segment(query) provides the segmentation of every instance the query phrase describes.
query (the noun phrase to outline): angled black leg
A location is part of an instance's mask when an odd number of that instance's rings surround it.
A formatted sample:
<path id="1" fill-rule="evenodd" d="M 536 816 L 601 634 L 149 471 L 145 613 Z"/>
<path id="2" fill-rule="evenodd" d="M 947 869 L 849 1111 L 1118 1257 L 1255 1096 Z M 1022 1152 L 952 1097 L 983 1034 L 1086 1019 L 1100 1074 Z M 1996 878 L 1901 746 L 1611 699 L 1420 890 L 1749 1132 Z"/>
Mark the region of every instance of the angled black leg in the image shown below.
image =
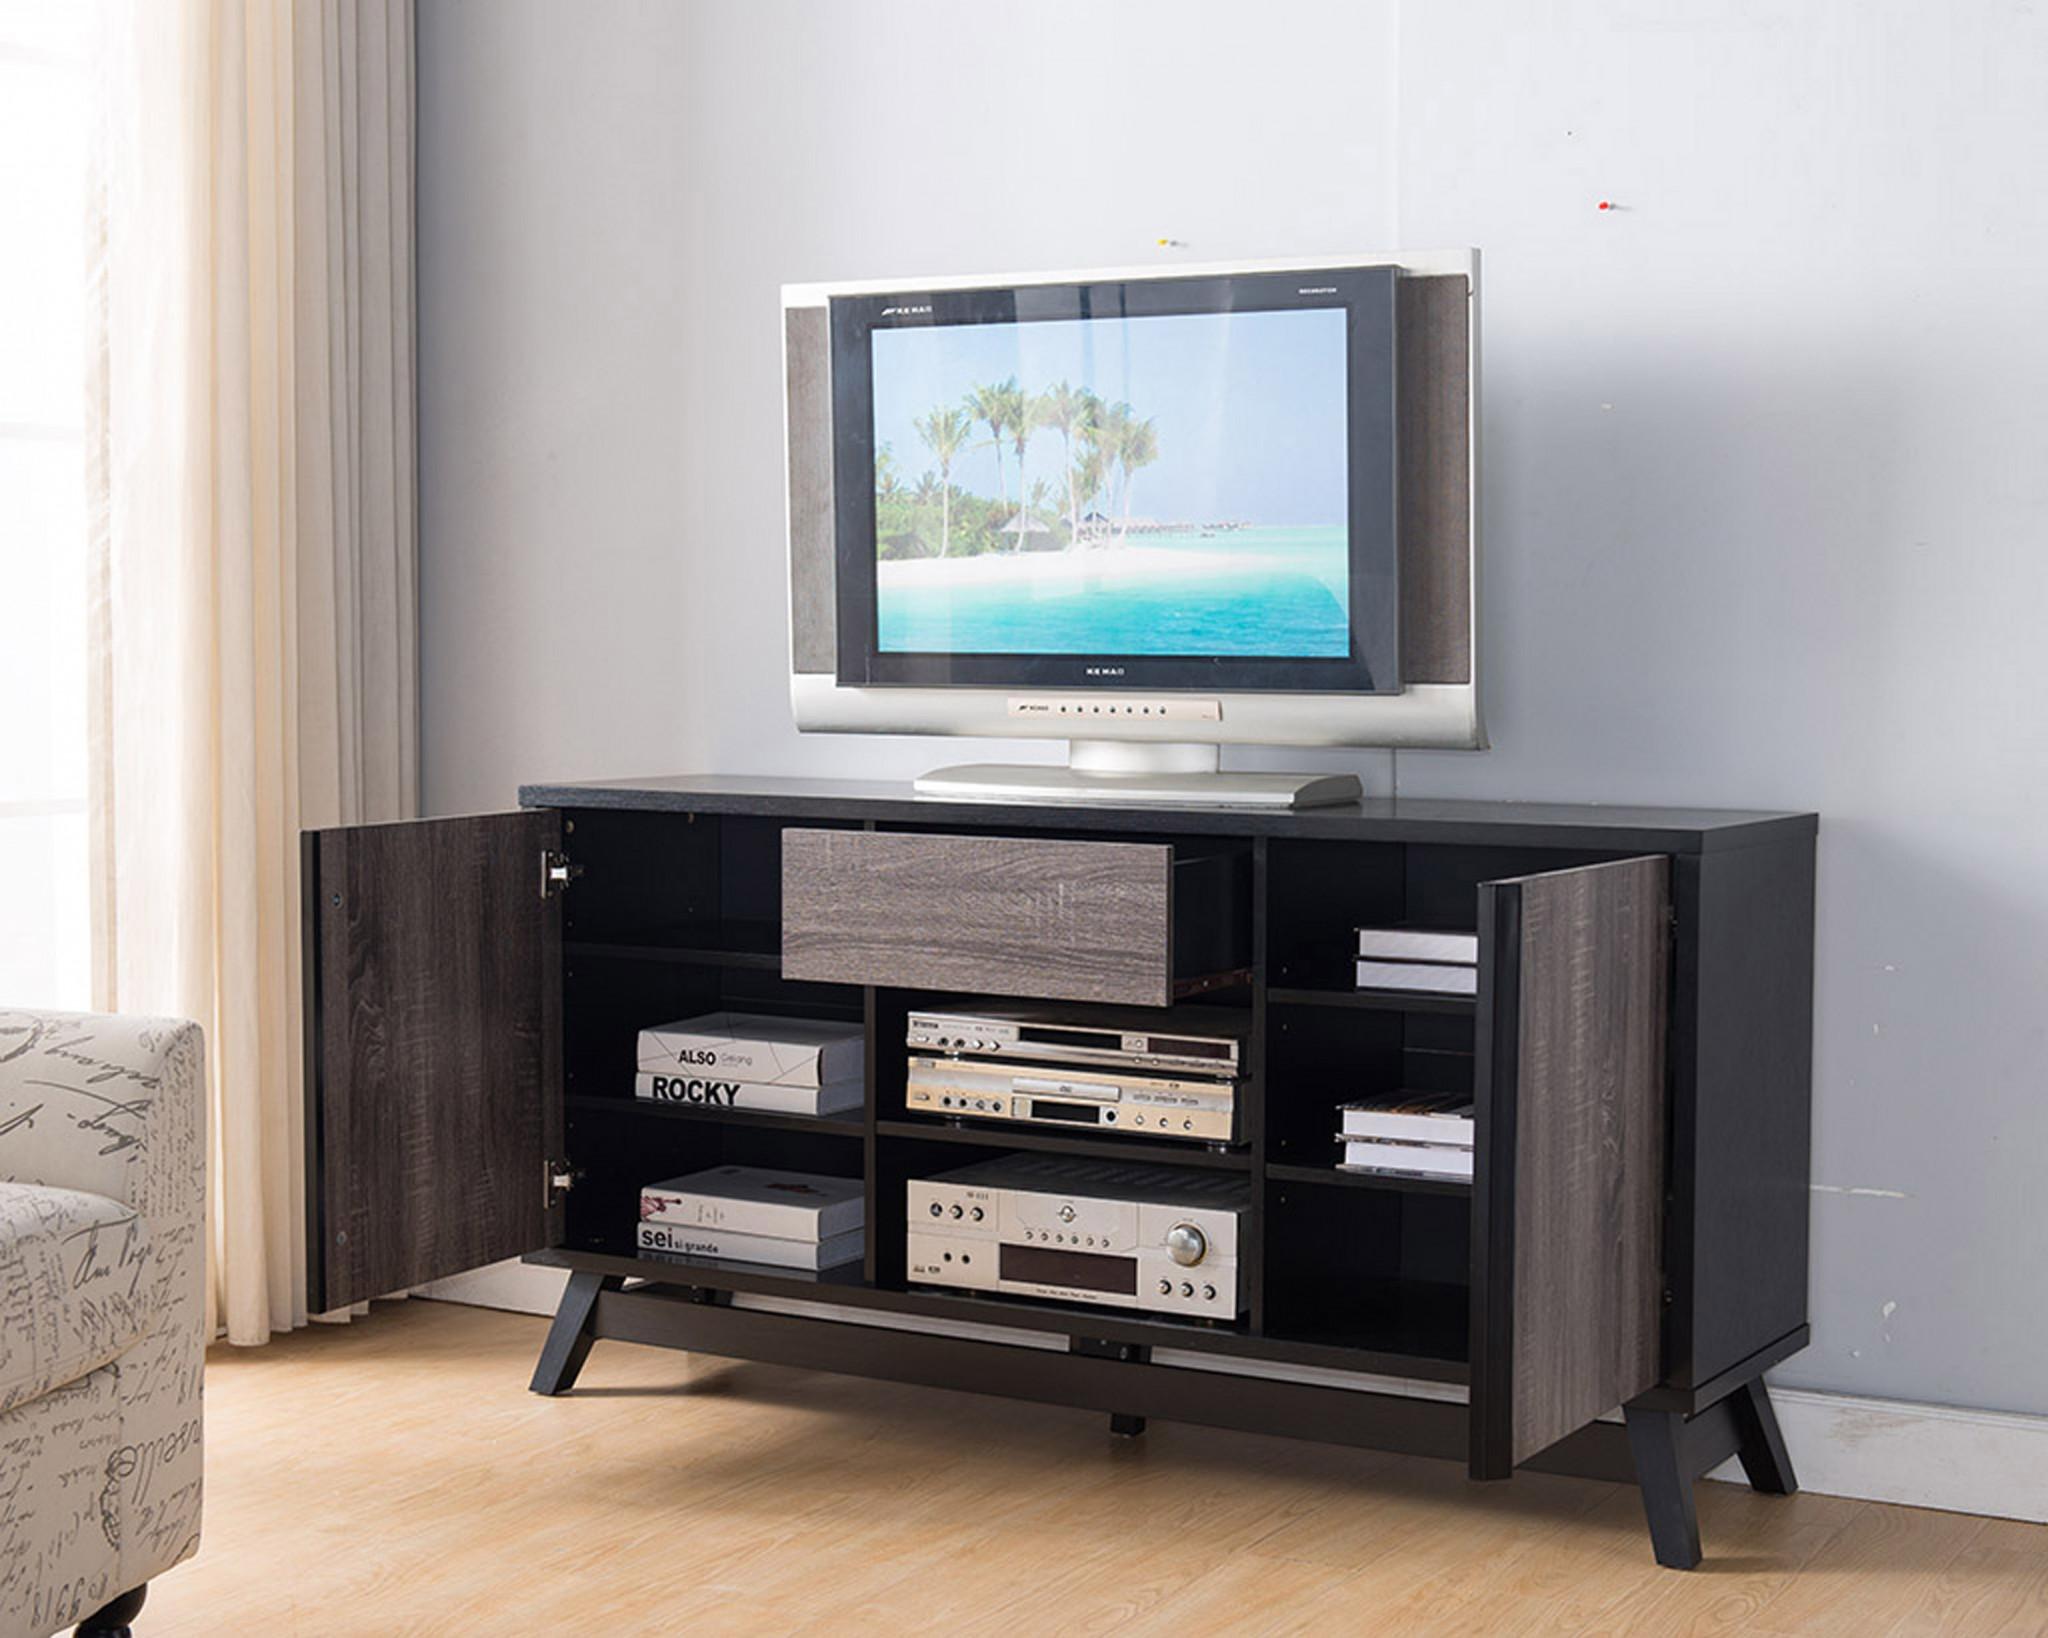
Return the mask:
<path id="1" fill-rule="evenodd" d="M 1147 1425 L 1145 1417 L 1120 1413 L 1110 1413 L 1110 1427 L 1113 1435 L 1126 1438 L 1134 1438 L 1143 1434 Z"/>
<path id="2" fill-rule="evenodd" d="M 601 1293 L 622 1288 L 622 1278 L 578 1271 L 571 1274 L 545 1342 L 530 1387 L 534 1393 L 551 1396 L 571 1390 L 595 1340 L 591 1327 L 597 1299 Z"/>
<path id="3" fill-rule="evenodd" d="M 1685 1571 L 1697 1567 L 1702 1557 L 1693 1490 L 1694 1476 L 1689 1453 L 1686 1420 L 1679 1412 L 1625 1408 L 1626 1424 L 1646 1518 L 1658 1564 Z"/>
<path id="4" fill-rule="evenodd" d="M 131 1630 L 130 1624 L 145 1604 L 147 1587 L 145 1583 L 126 1592 L 86 1617 L 76 1628 L 74 1638 L 130 1638 Z"/>
<path id="5" fill-rule="evenodd" d="M 1764 1382 L 1760 1376 L 1746 1384 L 1728 1399 L 1738 1438 L 1737 1456 L 1753 1489 L 1764 1494 L 1787 1495 L 1797 1492 L 1797 1481 Z"/>

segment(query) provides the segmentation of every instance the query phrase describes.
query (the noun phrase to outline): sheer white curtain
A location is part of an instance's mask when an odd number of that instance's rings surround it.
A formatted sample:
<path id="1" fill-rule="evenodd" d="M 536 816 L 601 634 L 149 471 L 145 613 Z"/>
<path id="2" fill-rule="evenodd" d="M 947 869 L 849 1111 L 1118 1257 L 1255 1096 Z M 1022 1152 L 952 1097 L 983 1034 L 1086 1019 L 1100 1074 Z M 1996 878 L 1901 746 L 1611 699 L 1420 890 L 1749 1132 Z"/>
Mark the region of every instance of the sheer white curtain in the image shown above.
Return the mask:
<path id="1" fill-rule="evenodd" d="M 415 497 L 412 288 L 412 13 L 404 0 L 109 0 L 99 43 L 87 456 L 91 502 L 89 810 L 97 1006 L 188 1015 L 206 1025 L 212 1086 L 212 1302 L 230 1340 L 249 1344 L 306 1321 L 302 1096 L 299 1046 L 298 829 L 416 812 Z"/>

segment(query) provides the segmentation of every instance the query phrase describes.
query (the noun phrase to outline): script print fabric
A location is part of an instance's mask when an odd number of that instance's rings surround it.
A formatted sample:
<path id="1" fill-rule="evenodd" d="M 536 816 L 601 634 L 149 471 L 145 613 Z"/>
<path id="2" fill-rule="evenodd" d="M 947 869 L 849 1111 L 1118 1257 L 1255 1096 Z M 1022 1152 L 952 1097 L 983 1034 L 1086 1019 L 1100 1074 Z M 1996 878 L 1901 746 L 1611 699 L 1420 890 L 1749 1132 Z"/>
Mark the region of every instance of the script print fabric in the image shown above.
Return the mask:
<path id="1" fill-rule="evenodd" d="M 202 1488 L 201 1388 L 204 1351 L 205 1106 L 203 1048 L 199 1028 L 182 1020 L 0 1011 L 0 1305 L 0 1382 L 21 1388 L 0 1420 L 0 1633 L 51 1633 L 189 1556 L 198 1545 Z M 111 1359 L 31 1396 L 26 1389 L 111 1349 Z M 52 1290 L 51 1281 L 78 1282 L 92 1300 L 81 1303 Z"/>

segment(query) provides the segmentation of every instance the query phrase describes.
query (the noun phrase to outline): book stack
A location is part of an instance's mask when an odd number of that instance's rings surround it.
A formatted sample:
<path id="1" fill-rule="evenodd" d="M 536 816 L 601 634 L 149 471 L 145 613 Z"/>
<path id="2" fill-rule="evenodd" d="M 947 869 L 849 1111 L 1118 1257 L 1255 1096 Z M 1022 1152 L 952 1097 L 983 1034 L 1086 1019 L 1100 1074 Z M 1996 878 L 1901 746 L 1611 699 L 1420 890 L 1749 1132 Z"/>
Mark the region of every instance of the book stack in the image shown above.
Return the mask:
<path id="1" fill-rule="evenodd" d="M 1422 1176 L 1468 1181 L 1473 1178 L 1474 1118 L 1472 1099 L 1468 1093 L 1403 1091 L 1340 1106 L 1341 1129 L 1337 1137 L 1344 1147 L 1340 1170 Z"/>
<path id="2" fill-rule="evenodd" d="M 821 1270 L 859 1259 L 863 1252 L 864 1186 L 861 1180 L 740 1166 L 723 1166 L 647 1185 L 642 1189 L 637 1243 L 641 1252 L 754 1263 L 794 1269 Z"/>
<path id="3" fill-rule="evenodd" d="M 832 1114 L 861 1106 L 864 1098 L 864 1042 L 862 1029 L 842 1022 L 719 1012 L 640 1030 L 635 1096 L 652 1101 L 807 1115 Z"/>
<path id="4" fill-rule="evenodd" d="M 1361 989 L 1388 989 L 1459 995 L 1477 995 L 1478 936 L 1475 932 L 1445 931 L 1411 928 L 1358 928 L 1357 937 L 1356 985 Z"/>

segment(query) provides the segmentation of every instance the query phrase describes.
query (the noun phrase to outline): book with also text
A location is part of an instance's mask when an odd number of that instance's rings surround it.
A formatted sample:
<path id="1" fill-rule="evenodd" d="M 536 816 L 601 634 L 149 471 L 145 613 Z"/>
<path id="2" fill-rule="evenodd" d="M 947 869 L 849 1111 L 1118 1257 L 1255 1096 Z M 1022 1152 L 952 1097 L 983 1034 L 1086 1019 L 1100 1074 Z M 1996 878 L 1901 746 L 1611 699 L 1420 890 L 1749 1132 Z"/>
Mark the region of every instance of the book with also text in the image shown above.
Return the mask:
<path id="1" fill-rule="evenodd" d="M 720 1012 L 641 1029 L 638 1039 L 638 1070 L 643 1073 L 711 1079 L 756 1085 L 816 1089 L 851 1084 L 858 1090 L 864 1078 L 864 1037 L 861 1027 L 838 1021 Z"/>
<path id="2" fill-rule="evenodd" d="M 756 1084 L 697 1073 L 685 1074 L 640 1071 L 635 1077 L 635 1098 L 647 1101 L 690 1105 L 710 1109 L 732 1109 L 805 1115 L 828 1115 L 859 1108 L 863 1101 L 863 1084 L 858 1080 L 819 1087 Z"/>

